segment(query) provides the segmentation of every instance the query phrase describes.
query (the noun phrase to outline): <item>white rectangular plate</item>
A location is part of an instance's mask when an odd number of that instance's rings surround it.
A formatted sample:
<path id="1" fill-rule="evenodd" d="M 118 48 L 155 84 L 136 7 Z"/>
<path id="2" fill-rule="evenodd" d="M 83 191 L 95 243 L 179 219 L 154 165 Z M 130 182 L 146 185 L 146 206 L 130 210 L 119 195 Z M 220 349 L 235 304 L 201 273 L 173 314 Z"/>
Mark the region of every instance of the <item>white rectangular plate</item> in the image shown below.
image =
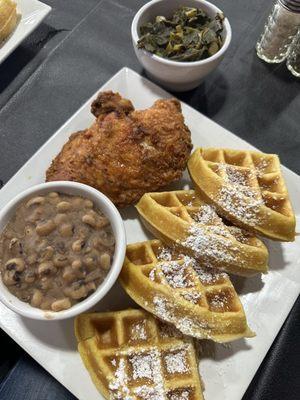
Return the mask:
<path id="1" fill-rule="evenodd" d="M 298 235 L 296 242 L 284 244 L 267 241 L 270 252 L 270 271 L 267 275 L 247 279 L 233 278 L 234 283 L 245 307 L 250 326 L 258 334 L 254 339 L 240 340 L 229 345 L 217 345 L 208 341 L 203 342 L 203 355 L 200 367 L 205 386 L 205 400 L 239 400 L 243 395 L 289 312 L 298 295 L 300 287 L 300 239 Z M 77 353 L 73 329 L 73 320 L 52 322 L 34 321 L 18 316 L 0 304 L 0 326 L 21 346 L 60 382 L 81 400 L 96 400 L 101 399 Z M 97 92 L 79 110 L 74 116 L 70 118 L 6 185 L 0 192 L 0 208 L 19 192 L 33 185 L 44 181 L 45 172 L 54 156 L 58 153 L 71 133 L 85 128 L 91 124 L 93 117 L 90 112 L 91 101 L 95 98 Z M 208 146 L 253 149 L 253 147 L 185 104 L 181 104 L 187 125 L 191 129 L 194 146 Z M 148 108 L 156 99 L 170 97 L 169 94 L 129 69 L 123 68 L 99 90 L 112 90 L 131 100 L 136 108 Z M 148 238 L 140 223 L 136 210 L 132 207 L 122 213 L 125 223 L 129 243 L 144 240 Z M 117 283 L 111 291 L 95 309 L 104 311 L 123 309 L 132 303 Z M 300 177 L 283 166 L 283 171 L 296 214 L 300 216 Z M 189 179 L 186 173 L 180 187 L 187 187 Z"/>
<path id="2" fill-rule="evenodd" d="M 0 43 L 0 65 L 16 48 L 31 32 L 37 28 L 37 27 L 47 15 L 51 11 L 51 7 L 39 1 L 35 0 L 14 0 L 17 5 L 17 11 L 20 16 L 20 19 L 15 29 L 7 39 L 2 43 Z"/>

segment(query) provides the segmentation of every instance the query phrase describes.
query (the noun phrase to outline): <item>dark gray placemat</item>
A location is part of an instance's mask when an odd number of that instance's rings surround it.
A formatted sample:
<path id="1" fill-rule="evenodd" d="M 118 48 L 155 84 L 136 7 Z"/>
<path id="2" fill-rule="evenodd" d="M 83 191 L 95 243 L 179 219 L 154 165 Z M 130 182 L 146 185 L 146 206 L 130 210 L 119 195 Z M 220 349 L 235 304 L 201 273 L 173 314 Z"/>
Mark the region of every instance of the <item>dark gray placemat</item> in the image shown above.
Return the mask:
<path id="1" fill-rule="evenodd" d="M 0 109 L 5 106 L 9 100 L 26 82 L 29 77 L 38 69 L 45 59 L 62 41 L 92 8 L 99 3 L 99 0 L 76 0 L 61 2 L 53 0 L 46 1 L 53 9 L 46 19 L 39 26 L 11 55 L 4 63 L 0 65 Z"/>

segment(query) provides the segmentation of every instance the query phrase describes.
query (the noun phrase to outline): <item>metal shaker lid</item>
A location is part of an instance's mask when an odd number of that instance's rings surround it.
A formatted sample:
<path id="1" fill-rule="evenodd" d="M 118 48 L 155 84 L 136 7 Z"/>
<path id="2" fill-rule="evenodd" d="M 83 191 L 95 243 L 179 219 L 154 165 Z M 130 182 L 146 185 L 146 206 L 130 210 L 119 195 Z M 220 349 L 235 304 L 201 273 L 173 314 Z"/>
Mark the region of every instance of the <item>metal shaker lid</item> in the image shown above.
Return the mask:
<path id="1" fill-rule="evenodd" d="M 300 0 L 279 0 L 285 7 L 291 11 L 295 12 L 300 13 Z"/>

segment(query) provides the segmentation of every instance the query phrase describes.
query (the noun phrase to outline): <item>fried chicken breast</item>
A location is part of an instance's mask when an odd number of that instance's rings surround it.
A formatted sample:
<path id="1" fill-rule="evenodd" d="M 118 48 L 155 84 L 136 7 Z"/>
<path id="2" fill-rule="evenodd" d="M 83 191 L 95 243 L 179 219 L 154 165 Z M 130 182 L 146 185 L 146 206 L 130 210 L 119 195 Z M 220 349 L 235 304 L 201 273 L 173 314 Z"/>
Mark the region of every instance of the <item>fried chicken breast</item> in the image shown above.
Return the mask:
<path id="1" fill-rule="evenodd" d="M 119 94 L 110 91 L 100 93 L 91 106 L 91 111 L 97 118 L 90 128 L 73 134 L 53 161 L 46 173 L 46 181 L 70 180 L 87 184 L 106 194 L 119 208 L 135 203 L 146 192 L 155 191 L 180 178 L 185 167 L 192 148 L 190 131 L 184 123 L 184 119 L 179 101 L 175 99 L 165 100 L 158 100 L 147 110 L 135 110 L 131 102 L 122 98 Z"/>

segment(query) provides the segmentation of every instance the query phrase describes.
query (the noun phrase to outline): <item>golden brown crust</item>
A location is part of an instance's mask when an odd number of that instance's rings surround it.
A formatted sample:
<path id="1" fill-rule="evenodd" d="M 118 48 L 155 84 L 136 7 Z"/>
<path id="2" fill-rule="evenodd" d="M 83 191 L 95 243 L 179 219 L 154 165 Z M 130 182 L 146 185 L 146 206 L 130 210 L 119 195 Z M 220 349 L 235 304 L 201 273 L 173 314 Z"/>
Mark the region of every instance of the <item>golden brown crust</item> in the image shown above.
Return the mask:
<path id="1" fill-rule="evenodd" d="M 115 93 L 111 91 L 104 92 L 100 92 L 95 100 L 92 102 L 91 109 L 92 114 L 97 118 L 101 115 L 105 115 L 111 112 L 115 111 L 121 113 L 128 114 L 135 109 L 134 108 L 130 100 L 124 99 L 118 94 L 120 93 Z"/>
<path id="2" fill-rule="evenodd" d="M 190 133 L 184 121 L 179 100 L 157 100 L 151 108 L 134 112 L 131 102 L 112 92 L 105 92 L 99 94 L 92 106 L 92 111 L 98 117 L 89 129 L 72 135 L 59 154 L 53 161 L 46 174 L 46 181 L 65 180 L 79 181 L 94 187 L 107 195 L 117 206 L 122 207 L 135 203 L 145 192 L 154 191 L 180 178 L 185 167 L 192 147 Z"/>

